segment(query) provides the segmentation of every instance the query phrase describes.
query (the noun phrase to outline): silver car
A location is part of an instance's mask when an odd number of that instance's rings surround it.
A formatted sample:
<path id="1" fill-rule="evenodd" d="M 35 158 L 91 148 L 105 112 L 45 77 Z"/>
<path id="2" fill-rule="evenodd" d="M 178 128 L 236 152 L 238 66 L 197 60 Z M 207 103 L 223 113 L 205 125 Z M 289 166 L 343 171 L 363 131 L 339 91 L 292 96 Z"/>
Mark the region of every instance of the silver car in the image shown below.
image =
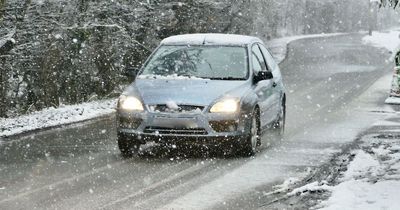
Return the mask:
<path id="1" fill-rule="evenodd" d="M 284 132 L 286 105 L 285 107 L 286 96 L 281 74 L 278 66 L 261 40 L 255 37 L 236 35 L 214 34 L 190 34 L 170 37 L 163 40 L 136 75 L 135 80 L 120 96 L 117 109 L 118 145 L 123 155 L 129 155 L 138 150 L 143 143 L 152 142 L 179 145 L 201 145 L 216 146 L 234 150 L 246 156 L 254 155 L 261 142 L 260 137 L 267 128 L 275 127 L 280 132 Z"/>

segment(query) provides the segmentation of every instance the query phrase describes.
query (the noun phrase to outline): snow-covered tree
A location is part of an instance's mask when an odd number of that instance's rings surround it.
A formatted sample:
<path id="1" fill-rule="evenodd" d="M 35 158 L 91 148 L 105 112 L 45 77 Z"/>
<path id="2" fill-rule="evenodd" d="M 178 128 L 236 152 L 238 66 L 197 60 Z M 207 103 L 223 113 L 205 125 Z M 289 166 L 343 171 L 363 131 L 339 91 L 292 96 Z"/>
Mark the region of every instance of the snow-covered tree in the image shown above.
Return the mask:
<path id="1" fill-rule="evenodd" d="M 399 4 L 399 0 L 369 0 L 372 2 L 377 2 L 381 4 L 382 6 L 386 6 L 388 5 L 390 7 L 396 8 Z"/>
<path id="2" fill-rule="evenodd" d="M 188 33 L 230 33 L 255 35 L 266 40 L 270 38 L 308 33 L 323 33 L 365 30 L 368 26 L 368 1 L 340 0 L 284 0 L 144 0 L 0 0 L 0 117 L 24 113 L 62 104 L 70 104 L 117 95 L 123 86 L 131 81 L 123 75 L 126 67 L 140 67 L 151 52 L 163 38 L 173 35 Z"/>

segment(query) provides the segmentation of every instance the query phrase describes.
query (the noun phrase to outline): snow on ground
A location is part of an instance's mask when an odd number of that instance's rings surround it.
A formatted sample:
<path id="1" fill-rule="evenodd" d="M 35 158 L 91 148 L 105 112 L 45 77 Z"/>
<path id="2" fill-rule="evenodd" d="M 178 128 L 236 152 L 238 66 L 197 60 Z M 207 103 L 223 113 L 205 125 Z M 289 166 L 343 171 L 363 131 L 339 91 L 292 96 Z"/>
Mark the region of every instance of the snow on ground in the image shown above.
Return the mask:
<path id="1" fill-rule="evenodd" d="M 325 180 L 309 183 L 294 189 L 292 188 L 305 180 L 300 178 L 291 178 L 282 184 L 276 186 L 284 190 L 274 190 L 278 192 L 286 192 L 286 196 L 306 196 L 314 193 L 329 192 L 331 196 L 326 200 L 313 208 L 332 209 L 400 209 L 400 202 L 398 194 L 400 185 L 400 112 L 394 111 L 392 106 L 381 104 L 377 106 L 376 99 L 387 93 L 392 75 L 388 74 L 374 83 L 369 89 L 352 103 L 360 104 L 357 109 L 363 113 L 360 117 L 364 116 L 368 113 L 382 116 L 384 118 L 378 119 L 372 124 L 373 128 L 368 129 L 369 134 L 362 137 L 360 141 L 359 149 L 352 151 L 353 158 L 347 167 L 346 171 L 340 173 L 340 178 L 333 183 Z M 360 118 L 357 124 L 363 121 Z M 328 178 L 332 176 L 328 174 Z"/>
<path id="2" fill-rule="evenodd" d="M 273 186 L 274 191 L 271 193 L 278 193 L 285 192 L 289 191 L 292 187 L 301 181 L 301 179 L 297 177 L 290 177 L 290 178 L 284 181 L 283 184 Z"/>
<path id="3" fill-rule="evenodd" d="M 287 194 L 288 196 L 299 195 L 306 193 L 314 192 L 327 191 L 331 190 L 332 188 L 332 187 L 327 185 L 327 182 L 323 181 L 324 182 L 313 182 L 309 184 L 303 186 L 295 189 L 288 193 Z"/>
<path id="4" fill-rule="evenodd" d="M 320 207 L 324 209 L 400 209 L 400 202 L 398 194 L 400 187 L 400 113 L 395 111 L 389 105 L 383 105 L 380 109 L 386 113 L 386 118 L 376 122 L 372 125 L 377 129 L 376 133 L 367 135 L 362 138 L 361 149 L 353 151 L 354 157 L 348 166 L 347 171 L 343 172 L 338 185 L 334 186 L 329 190 L 333 193 L 328 200 L 321 203 Z M 369 96 L 373 98 L 378 98 L 376 94 L 384 94 L 387 87 L 392 76 L 389 74 L 375 83 L 370 89 L 374 89 L 374 93 Z M 362 109 L 372 110 L 372 107 L 365 107 Z M 368 102 L 364 98 L 360 101 Z"/>
<path id="5" fill-rule="evenodd" d="M 302 196 L 314 192 L 330 192 L 331 196 L 327 200 L 320 203 L 315 208 L 327 210 L 342 209 L 400 209 L 400 200 L 398 194 L 400 187 L 400 113 L 394 112 L 387 115 L 387 119 L 378 122 L 374 124 L 378 130 L 362 137 L 359 149 L 355 150 L 351 153 L 354 157 L 347 167 L 347 171 L 341 172 L 338 184 L 334 185 L 326 181 L 314 182 L 294 189 L 286 195 L 289 196 Z M 386 126 L 390 128 L 396 127 L 399 129 L 385 129 L 381 126 Z M 390 124 L 383 123 L 390 120 Z"/>
<path id="6" fill-rule="evenodd" d="M 379 138 L 376 134 L 363 137 L 363 142 L 362 149 L 353 151 L 354 158 L 347 167 L 347 171 L 341 173 L 340 183 L 331 187 L 327 181 L 315 182 L 293 189 L 287 196 L 300 196 L 316 192 L 331 192 L 330 198 L 316 206 L 316 208 L 325 210 L 346 209 L 364 210 L 365 209 L 400 209 L 400 202 L 398 193 L 400 188 L 400 136 L 389 140 L 385 138 Z"/>
<path id="7" fill-rule="evenodd" d="M 332 33 L 328 34 L 318 34 L 304 35 L 285 37 L 277 39 L 273 39 L 267 42 L 266 43 L 277 63 L 280 63 L 286 58 L 287 54 L 287 45 L 291 42 L 302 39 L 310 38 L 327 37 L 341 35 L 343 35 L 343 33 Z"/>
<path id="8" fill-rule="evenodd" d="M 371 37 L 368 35 L 363 38 L 363 43 L 365 44 L 372 45 L 372 46 L 385 48 L 389 51 L 392 52 L 392 56 L 389 61 L 393 60 L 396 53 L 400 48 L 400 39 L 399 34 L 400 36 L 400 31 L 394 30 L 393 31 L 385 32 L 373 32 Z"/>
<path id="9" fill-rule="evenodd" d="M 368 35 L 362 38 L 364 44 L 371 45 L 375 47 L 384 48 L 385 48 L 392 53 L 391 57 L 387 60 L 387 62 L 391 62 L 393 61 L 396 54 L 400 49 L 400 31 L 395 29 L 387 32 L 373 32 L 371 37 Z M 387 104 L 400 104 L 400 98 L 398 97 L 390 97 L 385 100 L 386 105 Z M 398 77 L 396 77 L 392 79 L 396 79 Z M 397 81 L 396 83 L 393 84 L 397 84 Z M 393 85 L 396 86 L 398 85 Z"/>
<path id="10" fill-rule="evenodd" d="M 385 101 L 386 104 L 398 104 L 396 105 L 400 104 L 400 97 L 388 97 Z"/>
<path id="11" fill-rule="evenodd" d="M 33 130 L 56 126 L 82 121 L 113 113 L 115 111 L 116 103 L 116 99 L 110 99 L 108 100 L 104 100 L 85 103 L 80 104 L 76 105 L 68 105 L 57 108 L 49 108 L 36 112 L 26 115 L 21 116 L 14 118 L 0 118 L 0 137 L 4 137 L 22 133 Z"/>
<path id="12" fill-rule="evenodd" d="M 398 189 L 400 189 L 400 181 L 382 181 L 375 183 L 357 180 L 352 180 L 340 184 L 334 187 L 332 197 L 326 202 L 328 206 L 321 208 L 326 210 L 345 209 L 358 209 L 362 210 L 367 209 L 391 209 L 395 210 L 400 208 L 400 201 L 398 198 Z"/>
<path id="13" fill-rule="evenodd" d="M 346 172 L 343 177 L 342 180 L 346 181 L 350 180 L 354 178 L 363 177 L 365 174 L 365 172 L 372 168 L 376 168 L 380 166 L 379 161 L 368 154 L 364 151 L 363 150 L 359 150 L 355 152 L 355 157 L 351 163 L 348 167 Z"/>
<path id="14" fill-rule="evenodd" d="M 374 146 L 366 151 L 362 150 L 356 151 L 356 155 L 348 167 L 348 170 L 344 173 L 341 183 L 331 188 L 332 194 L 328 200 L 322 203 L 323 209 L 400 209 L 400 202 L 398 193 L 400 188 L 400 156 L 399 151 L 400 143 L 400 139 L 392 139 L 392 141 L 387 141 L 387 139 L 381 139 L 368 136 L 362 140 L 368 145 L 380 145 Z"/>

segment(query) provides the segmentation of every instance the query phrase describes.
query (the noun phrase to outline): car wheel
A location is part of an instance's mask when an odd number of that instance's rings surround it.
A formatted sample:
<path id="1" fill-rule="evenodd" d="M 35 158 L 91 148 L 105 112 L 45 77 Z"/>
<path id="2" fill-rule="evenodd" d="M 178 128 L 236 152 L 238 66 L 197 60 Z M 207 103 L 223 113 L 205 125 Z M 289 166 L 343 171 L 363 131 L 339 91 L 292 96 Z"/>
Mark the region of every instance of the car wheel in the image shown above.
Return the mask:
<path id="1" fill-rule="evenodd" d="M 260 135 L 259 116 L 257 110 L 255 110 L 252 115 L 251 123 L 250 132 L 243 147 L 243 155 L 246 156 L 251 156 L 255 155 L 256 151 L 257 151 L 257 147 L 260 141 Z"/>
<path id="2" fill-rule="evenodd" d="M 133 143 L 131 139 L 128 138 L 121 135 L 118 135 L 118 146 L 121 152 L 122 156 L 127 157 L 129 157 L 133 155 L 134 154 L 138 153 L 139 149 L 141 144 L 139 143 Z"/>
<path id="3" fill-rule="evenodd" d="M 285 104 L 282 104 L 281 107 L 279 115 L 277 120 L 274 125 L 275 130 L 276 129 L 279 129 L 279 134 L 282 136 L 284 133 L 285 129 L 286 113 L 286 108 Z"/>

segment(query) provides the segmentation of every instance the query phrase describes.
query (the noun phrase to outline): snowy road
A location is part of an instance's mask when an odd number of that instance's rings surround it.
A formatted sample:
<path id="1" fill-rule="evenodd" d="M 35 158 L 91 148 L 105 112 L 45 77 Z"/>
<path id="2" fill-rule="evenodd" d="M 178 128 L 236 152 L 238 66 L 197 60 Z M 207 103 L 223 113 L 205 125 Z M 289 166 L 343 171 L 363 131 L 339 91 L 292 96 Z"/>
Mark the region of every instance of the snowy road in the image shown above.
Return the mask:
<path id="1" fill-rule="evenodd" d="M 263 146 L 255 158 L 228 158 L 203 156 L 192 151 L 183 153 L 171 152 L 164 156 L 161 148 L 151 148 L 141 157 L 126 159 L 121 158 L 117 149 L 115 139 L 116 134 L 113 117 L 46 131 L 33 135 L 11 138 L 0 146 L 0 209 L 56 209 L 152 209 L 245 208 L 268 208 L 268 203 L 274 198 L 270 196 L 273 186 L 280 184 L 289 177 L 305 177 L 309 171 L 326 163 L 333 154 L 351 143 L 355 136 L 379 117 L 365 109 L 365 101 L 355 99 L 364 92 L 378 79 L 393 69 L 383 60 L 390 55 L 385 51 L 362 44 L 360 34 L 301 40 L 292 43 L 289 47 L 289 57 L 280 65 L 287 86 L 288 106 L 287 132 L 284 141 L 272 141 L 270 147 Z M 374 103 L 380 99 L 376 98 L 368 103 Z M 264 142 L 268 141 L 268 136 L 264 136 Z"/>

